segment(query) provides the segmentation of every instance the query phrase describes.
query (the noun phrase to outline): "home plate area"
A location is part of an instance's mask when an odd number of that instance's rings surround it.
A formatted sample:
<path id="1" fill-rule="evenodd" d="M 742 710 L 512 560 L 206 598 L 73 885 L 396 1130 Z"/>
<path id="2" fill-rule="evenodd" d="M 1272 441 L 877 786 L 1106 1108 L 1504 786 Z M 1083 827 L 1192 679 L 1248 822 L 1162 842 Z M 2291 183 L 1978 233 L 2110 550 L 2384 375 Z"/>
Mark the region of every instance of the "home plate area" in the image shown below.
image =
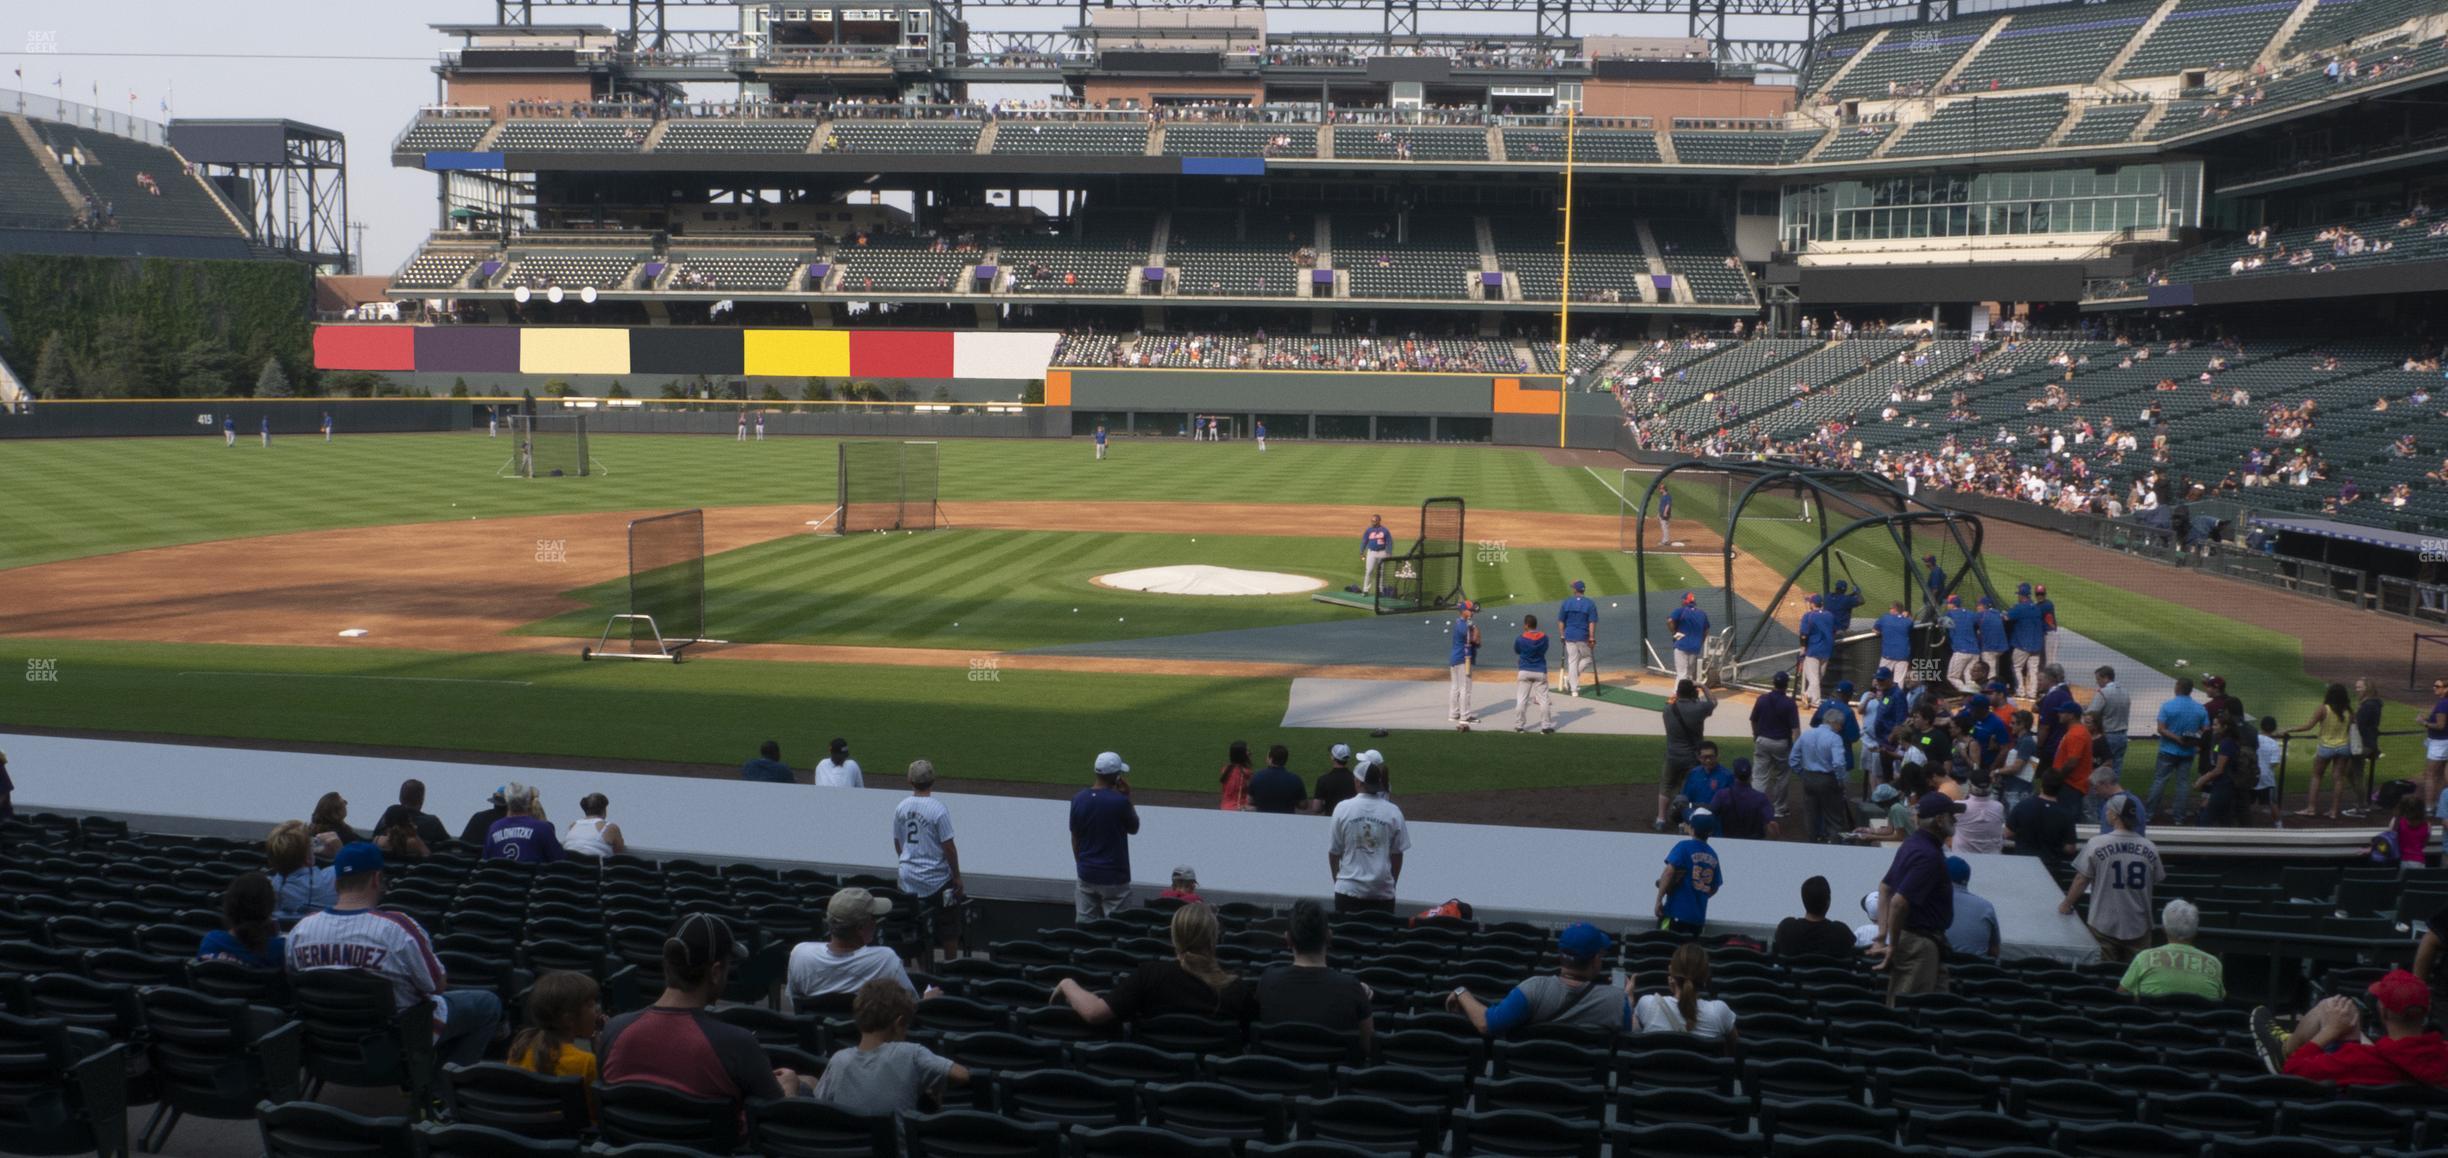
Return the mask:
<path id="1" fill-rule="evenodd" d="M 1448 718 L 1448 683 L 1442 678 L 1430 681 L 1350 679 L 1300 677 L 1293 679 L 1281 727 L 1292 728 L 1451 731 L 1455 726 Z M 1664 736 L 1663 720 L 1657 711 L 1589 696 L 1587 689 L 1581 698 L 1551 692 L 1557 733 Z M 1514 725 L 1514 683 L 1481 680 L 1471 683 L 1470 708 L 1479 720 L 1474 730 L 1510 730 Z M 1747 736 L 1747 713 L 1722 710 L 1712 716 L 1705 734 L 1715 737 Z"/>

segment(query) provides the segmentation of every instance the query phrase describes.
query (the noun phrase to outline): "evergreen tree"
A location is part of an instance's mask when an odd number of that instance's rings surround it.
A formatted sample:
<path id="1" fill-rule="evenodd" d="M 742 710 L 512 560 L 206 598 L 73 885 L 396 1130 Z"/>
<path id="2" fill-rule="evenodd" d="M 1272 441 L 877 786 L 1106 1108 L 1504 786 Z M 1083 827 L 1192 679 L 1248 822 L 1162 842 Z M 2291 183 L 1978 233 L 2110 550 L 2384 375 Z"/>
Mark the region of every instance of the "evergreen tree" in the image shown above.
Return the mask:
<path id="1" fill-rule="evenodd" d="M 292 397 L 292 392 L 288 377 L 276 357 L 267 358 L 256 382 L 254 397 L 273 399 Z"/>
<path id="2" fill-rule="evenodd" d="M 469 388 L 463 377 L 456 377 L 450 392 L 450 398 L 466 398 L 470 396 Z"/>
<path id="3" fill-rule="evenodd" d="M 54 330 L 43 342 L 34 369 L 32 384 L 36 392 L 45 398 L 77 396 L 78 384 L 72 358 L 64 335 Z"/>
<path id="4" fill-rule="evenodd" d="M 610 398 L 625 399 L 633 396 L 620 381 L 616 380 L 608 388 L 606 396 Z"/>
<path id="5" fill-rule="evenodd" d="M 805 380 L 803 398 L 808 401 L 831 401 L 836 396 L 826 380 L 815 377 L 810 377 Z"/>
<path id="6" fill-rule="evenodd" d="M 226 397 L 233 393 L 231 372 L 235 355 L 216 337 L 203 337 L 189 343 L 181 352 L 178 359 L 177 382 L 180 395 L 190 397 Z"/>

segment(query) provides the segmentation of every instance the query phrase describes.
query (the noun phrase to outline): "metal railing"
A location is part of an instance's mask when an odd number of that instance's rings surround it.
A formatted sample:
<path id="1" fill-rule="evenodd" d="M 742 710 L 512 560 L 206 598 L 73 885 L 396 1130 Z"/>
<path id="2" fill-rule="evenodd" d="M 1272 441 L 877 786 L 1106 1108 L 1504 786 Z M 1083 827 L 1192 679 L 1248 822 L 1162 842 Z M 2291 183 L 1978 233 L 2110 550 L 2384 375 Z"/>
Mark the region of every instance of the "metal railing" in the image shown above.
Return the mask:
<path id="1" fill-rule="evenodd" d="M 68 124 L 157 146 L 167 146 L 166 127 L 161 123 L 83 103 L 12 89 L 0 91 L 0 105 L 24 116 Z"/>

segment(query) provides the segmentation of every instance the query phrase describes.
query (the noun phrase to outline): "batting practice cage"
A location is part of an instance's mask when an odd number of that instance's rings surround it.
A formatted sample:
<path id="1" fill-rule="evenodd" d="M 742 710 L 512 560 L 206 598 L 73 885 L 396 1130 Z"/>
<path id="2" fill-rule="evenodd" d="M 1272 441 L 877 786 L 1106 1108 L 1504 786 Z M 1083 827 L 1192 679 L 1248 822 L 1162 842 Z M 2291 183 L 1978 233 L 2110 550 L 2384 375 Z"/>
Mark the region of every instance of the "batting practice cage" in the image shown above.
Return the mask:
<path id="1" fill-rule="evenodd" d="M 1801 618 L 1816 595 L 1836 620 L 1836 645 L 1823 677 L 1825 689 L 1847 680 L 1864 690 L 1883 661 L 1873 623 L 1898 602 L 1915 621 L 1910 662 L 1924 677 L 1944 668 L 1947 635 L 1940 612 L 1944 596 L 1961 591 L 1967 606 L 1992 590 L 1981 564 L 1981 523 L 1975 515 L 1930 506 L 1875 475 L 1774 462 L 1702 462 L 1695 460 L 1625 474 L 1623 527 L 1635 556 L 1644 657 L 1653 671 L 1672 672 L 1672 634 L 1665 621 L 1684 593 L 1665 589 L 1650 597 L 1647 555 L 1676 557 L 1701 577 L 1692 594 L 1710 622 L 1701 662 L 1702 675 L 1713 685 L 1767 687 L 1775 673 L 1799 667 Z"/>
<path id="2" fill-rule="evenodd" d="M 724 642 L 705 638 L 704 511 L 694 509 L 631 521 L 628 528 L 628 612 L 611 615 L 597 647 L 582 650 L 582 658 L 666 659 L 679 663 L 683 649 L 694 644 Z M 616 634 L 626 634 L 626 651 L 611 651 Z"/>
<path id="3" fill-rule="evenodd" d="M 514 414 L 507 417 L 514 440 L 513 455 L 496 474 L 502 477 L 542 478 L 555 477 L 581 477 L 601 472 L 590 456 L 585 415 L 540 415 Z"/>
<path id="4" fill-rule="evenodd" d="M 835 533 L 888 530 L 932 530 L 945 527 L 938 500 L 939 474 L 938 443 L 931 441 L 864 441 L 839 444 Z"/>
<path id="5" fill-rule="evenodd" d="M 1425 499 L 1420 508 L 1420 534 L 1408 550 L 1388 560 L 1374 596 L 1374 609 L 1379 615 L 1451 607 L 1461 599 L 1465 544 L 1465 501 L 1457 496 Z"/>

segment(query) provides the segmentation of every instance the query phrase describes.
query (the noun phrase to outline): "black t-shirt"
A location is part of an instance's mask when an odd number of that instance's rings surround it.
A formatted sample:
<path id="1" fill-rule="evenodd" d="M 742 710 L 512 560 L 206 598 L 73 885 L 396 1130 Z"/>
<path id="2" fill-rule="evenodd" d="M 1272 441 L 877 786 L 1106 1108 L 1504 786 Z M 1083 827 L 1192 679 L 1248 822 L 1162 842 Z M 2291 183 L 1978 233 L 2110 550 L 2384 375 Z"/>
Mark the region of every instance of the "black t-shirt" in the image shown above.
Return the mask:
<path id="1" fill-rule="evenodd" d="M 1774 932 L 1771 951 L 1778 957 L 1816 956 L 1843 959 L 1853 958 L 1858 952 L 1854 933 L 1842 924 L 1831 920 L 1813 921 L 1799 917 L 1790 917 L 1782 920 Z"/>
<path id="2" fill-rule="evenodd" d="M 1118 1021 L 1127 1023 L 1162 1014 L 1182 1013 L 1239 1018 L 1246 1012 L 1248 983 L 1238 979 L 1222 993 L 1182 967 L 1177 960 L 1168 959 L 1143 964 L 1118 982 L 1104 999 Z"/>
<path id="3" fill-rule="evenodd" d="M 1374 1014 L 1366 987 L 1355 978 L 1331 968 L 1279 964 L 1268 969 L 1254 984 L 1255 1019 L 1261 1024 L 1299 1023 L 1317 1025 L 1339 1031 L 1354 1031 Z"/>
<path id="4" fill-rule="evenodd" d="M 1254 772 L 1249 782 L 1248 791 L 1254 811 L 1274 813 L 1294 813 L 1306 796 L 1306 788 L 1298 777 L 1281 766 L 1271 765 Z"/>
<path id="5" fill-rule="evenodd" d="M 2020 854 L 2037 856 L 2051 863 L 2064 863 L 2069 860 L 2063 848 L 2075 842 L 2076 830 L 2075 813 L 2071 807 L 2033 795 L 2018 803 L 2009 814 L 2008 825 L 2015 837 L 2014 851 Z"/>
<path id="6" fill-rule="evenodd" d="M 1350 768 L 1336 767 L 1321 774 L 1317 781 L 1315 795 L 1322 812 L 1331 813 L 1336 805 L 1356 794 L 1356 782 Z"/>
<path id="7" fill-rule="evenodd" d="M 459 836 L 461 843 L 482 847 L 486 841 L 492 824 L 507 815 L 506 808 L 498 806 L 473 814 Z"/>

